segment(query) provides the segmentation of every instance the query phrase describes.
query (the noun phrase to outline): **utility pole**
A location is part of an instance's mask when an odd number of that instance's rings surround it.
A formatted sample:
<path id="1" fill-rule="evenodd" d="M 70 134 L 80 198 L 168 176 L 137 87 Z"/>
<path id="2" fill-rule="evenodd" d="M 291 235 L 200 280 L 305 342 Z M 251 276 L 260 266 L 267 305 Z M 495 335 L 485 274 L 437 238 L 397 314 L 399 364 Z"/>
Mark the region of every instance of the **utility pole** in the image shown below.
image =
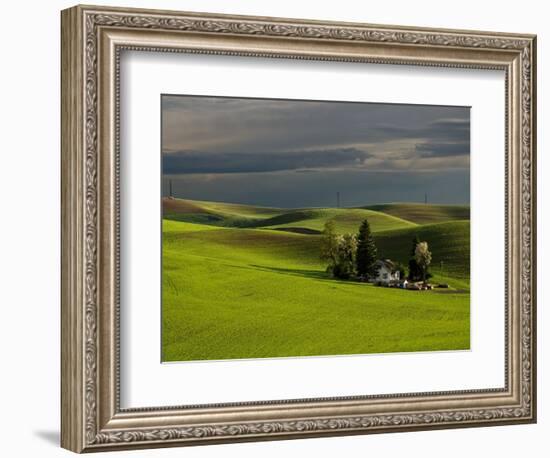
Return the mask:
<path id="1" fill-rule="evenodd" d="M 428 200 L 427 193 L 425 193 L 425 199 L 424 203 L 427 204 Z"/>
<path id="2" fill-rule="evenodd" d="M 172 188 L 172 181 L 170 178 L 169 183 L 169 197 L 173 197 Z"/>
<path id="3" fill-rule="evenodd" d="M 337 202 L 337 208 L 340 208 L 340 194 L 339 190 L 336 194 Z"/>

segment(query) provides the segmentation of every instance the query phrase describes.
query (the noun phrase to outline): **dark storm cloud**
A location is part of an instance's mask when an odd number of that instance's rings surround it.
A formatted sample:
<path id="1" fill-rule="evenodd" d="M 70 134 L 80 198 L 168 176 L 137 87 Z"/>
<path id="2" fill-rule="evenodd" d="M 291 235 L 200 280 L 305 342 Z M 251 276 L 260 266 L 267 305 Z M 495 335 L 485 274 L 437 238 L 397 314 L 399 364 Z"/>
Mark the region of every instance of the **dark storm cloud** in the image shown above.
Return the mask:
<path id="1" fill-rule="evenodd" d="M 362 151 L 368 151 L 373 160 L 356 166 L 368 166 L 371 171 L 376 167 L 376 157 L 385 167 L 404 168 L 402 163 L 391 161 L 406 159 L 411 161 L 428 158 L 415 147 L 426 143 L 464 144 L 469 142 L 469 107 L 459 107 L 330 102 L 185 96 L 163 96 L 162 103 L 163 122 L 162 135 L 163 152 L 167 156 L 184 151 L 202 152 L 205 156 L 223 153 L 266 153 L 266 161 L 275 153 L 284 152 L 301 154 L 305 151 L 318 151 L 320 155 L 326 150 L 338 151 L 353 148 Z M 429 168 L 428 160 L 408 163 L 407 168 Z M 345 162 L 342 166 L 349 167 L 349 163 Z"/>
<path id="2" fill-rule="evenodd" d="M 287 151 L 257 153 L 225 152 L 203 153 L 205 152 L 182 151 L 164 155 L 163 162 L 163 172 L 167 174 L 188 173 L 194 174 L 199 173 L 243 173 L 272 172 L 276 171 L 333 168 L 339 168 L 353 166 L 363 163 L 370 155 L 366 152 L 351 147 L 337 150 Z"/>
<path id="3" fill-rule="evenodd" d="M 430 157 L 443 157 L 464 156 L 469 154 L 469 144 L 465 142 L 459 143 L 433 143 L 429 142 L 422 144 L 416 145 L 415 149 L 418 156 L 423 158 Z"/>
<path id="4" fill-rule="evenodd" d="M 469 118 L 465 119 L 442 119 L 431 122 L 430 125 L 431 127 L 436 129 L 441 132 L 461 132 L 469 135 L 470 125 Z"/>
<path id="5" fill-rule="evenodd" d="M 372 126 L 369 130 L 369 135 L 377 140 L 398 139 L 412 139 L 416 138 L 425 139 L 432 141 L 436 139 L 443 139 L 449 142 L 469 143 L 470 135 L 469 119 L 445 119 L 426 123 L 424 126 L 413 128 L 396 125 L 378 125 Z"/>
<path id="6" fill-rule="evenodd" d="M 469 203 L 470 107 L 339 102 L 164 95 L 162 99 L 162 152 L 164 177 L 170 179 L 177 196 L 199 199 L 288 207 L 329 205 L 337 190 L 354 204 L 423 199 L 425 192 L 438 198 L 440 202 Z"/>

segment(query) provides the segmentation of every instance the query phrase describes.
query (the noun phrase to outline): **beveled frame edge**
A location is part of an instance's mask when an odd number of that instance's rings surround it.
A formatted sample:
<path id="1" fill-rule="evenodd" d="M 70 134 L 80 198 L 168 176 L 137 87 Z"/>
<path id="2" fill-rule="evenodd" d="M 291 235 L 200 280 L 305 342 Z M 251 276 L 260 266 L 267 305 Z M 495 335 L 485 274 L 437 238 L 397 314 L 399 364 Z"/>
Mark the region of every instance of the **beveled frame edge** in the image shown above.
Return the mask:
<path id="1" fill-rule="evenodd" d="M 532 422 L 536 419 L 535 250 L 535 116 L 536 36 L 510 34 L 267 18 L 114 8 L 77 6 L 62 12 L 62 398 L 62 446 L 75 452 L 235 441 L 260 440 Z M 449 65 L 477 68 L 502 68 L 507 70 L 507 140 L 510 179 L 506 197 L 510 207 L 506 230 L 510 239 L 508 273 L 512 286 L 509 303 L 509 386 L 505 392 L 437 393 L 410 396 L 321 401 L 309 400 L 296 404 L 282 402 L 257 405 L 235 405 L 223 412 L 217 407 L 187 409 L 167 408 L 120 411 L 117 397 L 116 292 L 116 159 L 113 154 L 116 149 L 116 78 L 117 49 L 127 48 L 179 52 L 184 38 L 190 52 L 336 60 Z"/>

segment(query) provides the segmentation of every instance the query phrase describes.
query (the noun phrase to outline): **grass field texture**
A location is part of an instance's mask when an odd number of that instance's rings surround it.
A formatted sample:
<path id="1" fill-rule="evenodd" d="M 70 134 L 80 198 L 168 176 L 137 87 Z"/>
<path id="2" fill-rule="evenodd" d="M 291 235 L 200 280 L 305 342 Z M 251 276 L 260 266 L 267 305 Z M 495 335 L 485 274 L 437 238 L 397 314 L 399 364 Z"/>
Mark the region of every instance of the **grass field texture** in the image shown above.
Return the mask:
<path id="1" fill-rule="evenodd" d="M 162 355 L 164 361 L 178 361 L 351 354 L 468 349 L 470 340 L 469 275 L 470 258 L 469 207 L 416 204 L 394 204 L 355 208 L 281 209 L 167 198 L 163 202 L 163 266 Z M 356 232 L 361 220 L 369 219 L 381 257 L 407 263 L 413 237 L 428 241 L 433 257 L 431 270 L 434 275 L 432 282 L 447 282 L 452 288 L 420 292 L 378 287 L 369 284 L 331 279 L 319 257 L 319 233 L 327 219 L 333 220 L 339 232 Z"/>

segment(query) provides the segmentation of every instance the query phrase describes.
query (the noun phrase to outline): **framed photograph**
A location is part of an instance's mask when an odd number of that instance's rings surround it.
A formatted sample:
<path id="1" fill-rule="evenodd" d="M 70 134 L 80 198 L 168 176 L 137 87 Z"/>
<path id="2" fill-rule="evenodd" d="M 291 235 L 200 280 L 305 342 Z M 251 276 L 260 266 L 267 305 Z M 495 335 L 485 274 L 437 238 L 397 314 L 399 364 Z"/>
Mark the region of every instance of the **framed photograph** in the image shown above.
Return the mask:
<path id="1" fill-rule="evenodd" d="M 79 452 L 525 423 L 536 422 L 536 207 L 535 197 L 536 109 L 536 36 L 529 35 L 83 6 L 62 11 L 62 447 Z"/>

